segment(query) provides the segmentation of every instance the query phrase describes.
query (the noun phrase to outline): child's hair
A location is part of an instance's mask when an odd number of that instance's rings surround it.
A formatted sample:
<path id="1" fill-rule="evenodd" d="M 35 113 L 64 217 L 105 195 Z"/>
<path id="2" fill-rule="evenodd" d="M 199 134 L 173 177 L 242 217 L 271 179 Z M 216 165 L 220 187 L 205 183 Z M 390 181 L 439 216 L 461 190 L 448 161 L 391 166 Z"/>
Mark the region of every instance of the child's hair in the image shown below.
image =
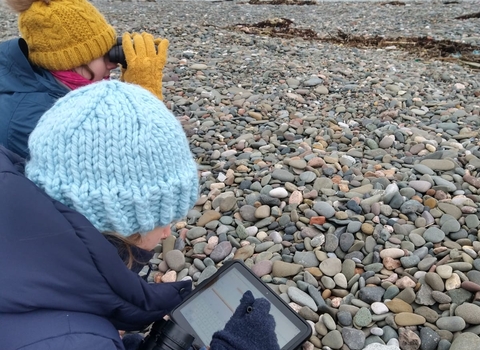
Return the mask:
<path id="1" fill-rule="evenodd" d="M 45 69 L 53 71 L 67 70 L 79 67 L 105 55 L 116 43 L 116 33 L 113 27 L 107 23 L 106 19 L 102 15 L 88 0 L 6 0 L 7 4 L 14 10 L 19 12 L 18 25 L 20 33 L 27 43 L 29 50 L 29 60 L 34 64 Z"/>
<path id="2" fill-rule="evenodd" d="M 53 198 L 83 214 L 100 232 L 114 232 L 125 237 L 148 232 L 155 228 L 169 225 L 172 221 L 183 218 L 194 205 L 198 196 L 198 182 L 197 167 L 181 124 L 157 97 L 139 86 L 114 80 L 94 83 L 70 92 L 43 115 L 29 138 L 30 157 L 25 170 L 26 176 Z"/>
<path id="3" fill-rule="evenodd" d="M 137 243 L 141 240 L 141 234 L 137 233 L 127 237 L 124 237 L 116 233 L 112 232 L 104 232 L 103 234 L 108 237 L 112 237 L 114 239 L 121 242 L 121 244 L 117 245 L 117 248 L 121 257 L 124 257 L 124 261 L 127 267 L 130 269 L 132 268 L 134 262 L 141 263 L 145 263 L 143 262 L 137 261 L 131 249 L 138 244 Z"/>

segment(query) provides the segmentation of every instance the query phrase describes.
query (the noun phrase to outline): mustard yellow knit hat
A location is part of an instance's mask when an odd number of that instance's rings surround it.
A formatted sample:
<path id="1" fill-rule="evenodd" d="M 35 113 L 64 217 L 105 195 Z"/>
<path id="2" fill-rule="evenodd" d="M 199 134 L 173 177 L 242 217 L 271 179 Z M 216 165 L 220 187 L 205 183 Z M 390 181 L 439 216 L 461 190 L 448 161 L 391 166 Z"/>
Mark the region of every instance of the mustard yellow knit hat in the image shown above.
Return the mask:
<path id="1" fill-rule="evenodd" d="M 106 54 L 116 42 L 116 34 L 114 29 L 97 9 L 86 0 L 6 0 L 10 7 L 20 13 L 18 23 L 20 33 L 27 43 L 29 50 L 29 59 L 33 64 L 48 70 L 69 70 L 86 64 Z"/>

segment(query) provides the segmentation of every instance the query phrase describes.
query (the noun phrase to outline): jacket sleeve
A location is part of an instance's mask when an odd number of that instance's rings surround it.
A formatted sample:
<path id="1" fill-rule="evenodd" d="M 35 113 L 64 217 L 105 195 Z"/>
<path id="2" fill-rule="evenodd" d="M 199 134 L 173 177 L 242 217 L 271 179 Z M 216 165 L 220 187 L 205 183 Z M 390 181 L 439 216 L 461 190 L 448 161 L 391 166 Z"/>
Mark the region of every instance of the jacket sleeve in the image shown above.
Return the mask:
<path id="1" fill-rule="evenodd" d="M 37 93 L 32 92 L 23 94 L 23 98 L 19 100 L 17 106 L 12 112 L 11 120 L 8 126 L 8 139 L 6 144 L 7 148 L 24 158 L 27 158 L 29 154 L 28 145 L 28 139 L 31 133 L 37 124 L 42 115 L 52 106 L 56 99 L 43 92 Z"/>
<path id="2" fill-rule="evenodd" d="M 163 317 L 186 298 L 192 289 L 192 281 L 184 281 L 169 283 L 151 284 L 146 282 L 135 273 L 129 270 L 119 256 L 115 247 L 82 216 L 59 202 L 55 202 L 56 207 L 71 224 L 73 228 L 88 250 L 97 270 L 111 289 L 123 302 L 115 307 L 110 319 L 118 329 L 129 330 L 137 330 Z"/>
<path id="3" fill-rule="evenodd" d="M 191 290 L 191 282 L 187 281 L 171 283 L 149 284 L 136 274 L 127 268 L 113 245 L 80 214 L 53 200 L 30 181 L 16 171 L 12 165 L 12 171 L 0 172 L 0 221 L 2 225 L 0 232 L 0 264 L 5 267 L 0 272 L 0 285 L 10 288 L 0 288 L 0 312 L 15 313 L 44 309 L 64 310 L 95 314 L 109 319 L 115 326 L 128 330 L 137 330 L 167 314 L 185 298 Z"/>

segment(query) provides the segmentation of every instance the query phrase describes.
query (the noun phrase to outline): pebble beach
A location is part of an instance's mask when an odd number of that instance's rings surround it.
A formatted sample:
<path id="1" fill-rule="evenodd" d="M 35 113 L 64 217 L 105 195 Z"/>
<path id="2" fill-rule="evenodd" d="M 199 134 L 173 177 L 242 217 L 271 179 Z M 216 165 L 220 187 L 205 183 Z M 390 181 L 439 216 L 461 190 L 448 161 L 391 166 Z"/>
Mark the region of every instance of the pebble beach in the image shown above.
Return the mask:
<path id="1" fill-rule="evenodd" d="M 404 1 L 402 6 L 379 2 L 317 2 L 310 5 L 288 5 L 250 4 L 245 1 L 173 1 L 143 2 L 92 0 L 118 32 L 146 31 L 170 40 L 169 55 L 163 78 L 164 102 L 182 122 L 198 165 L 201 190 L 198 202 L 185 219 L 173 224 L 172 235 L 157 247 L 148 279 L 158 284 L 190 277 L 196 285 L 216 272 L 225 260 L 241 259 L 312 326 L 313 336 L 303 345 L 303 349 L 380 350 L 480 350 L 480 63 L 480 18 L 456 19 L 480 11 L 480 1 Z M 399 39 L 416 37 L 470 44 L 475 61 L 463 59 L 459 52 L 437 58 L 399 48 Z M 294 28 L 309 29 L 319 35 L 314 39 L 248 33 L 245 26 L 277 18 L 290 19 Z M 366 48 L 327 41 L 340 32 L 352 37 L 392 37 L 392 45 Z M 0 4 L 0 41 L 18 36 L 16 15 Z"/>

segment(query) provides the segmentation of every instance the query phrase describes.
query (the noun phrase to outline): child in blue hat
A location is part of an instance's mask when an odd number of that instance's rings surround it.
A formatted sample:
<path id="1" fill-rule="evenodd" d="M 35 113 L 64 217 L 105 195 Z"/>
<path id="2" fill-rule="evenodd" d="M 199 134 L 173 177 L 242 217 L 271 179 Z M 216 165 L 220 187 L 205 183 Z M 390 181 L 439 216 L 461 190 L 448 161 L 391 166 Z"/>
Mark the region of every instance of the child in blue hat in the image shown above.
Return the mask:
<path id="1" fill-rule="evenodd" d="M 102 81 L 70 92 L 43 115 L 29 140 L 30 158 L 26 165 L 23 159 L 0 146 L 0 264 L 0 349 L 45 350 L 87 349 L 92 350 L 125 350 L 118 330 L 137 331 L 162 318 L 185 298 L 192 289 L 191 280 L 149 285 L 124 263 L 140 267 L 151 259 L 153 247 L 170 234 L 169 224 L 174 220 L 182 218 L 197 200 L 198 190 L 197 168 L 181 125 L 160 100 L 150 92 L 137 86 L 116 81 Z M 218 336 L 217 346 L 212 341 L 212 349 L 242 349 L 243 332 L 236 332 L 237 327 L 227 327 Z M 261 308 L 257 320 L 269 330 L 273 332 L 274 323 L 266 308 Z M 250 327 L 238 313 L 229 323 Z M 124 260 L 117 251 L 122 245 L 129 253 Z M 264 347 L 262 339 L 258 339 L 258 349 L 275 349 L 279 346 Z M 243 303 L 255 303 L 246 297 Z"/>

